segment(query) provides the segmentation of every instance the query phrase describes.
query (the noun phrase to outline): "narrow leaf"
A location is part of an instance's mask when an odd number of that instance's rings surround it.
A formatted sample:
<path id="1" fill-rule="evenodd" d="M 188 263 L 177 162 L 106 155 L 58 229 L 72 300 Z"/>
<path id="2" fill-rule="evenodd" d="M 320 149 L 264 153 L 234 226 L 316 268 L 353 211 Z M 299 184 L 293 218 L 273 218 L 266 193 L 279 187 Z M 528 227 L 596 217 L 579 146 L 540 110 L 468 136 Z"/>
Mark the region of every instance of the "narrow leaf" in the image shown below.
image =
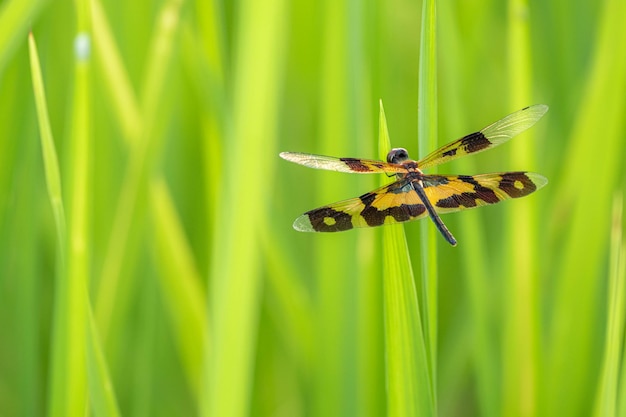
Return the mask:
<path id="1" fill-rule="evenodd" d="M 403 225 L 391 225 L 383 227 L 383 283 L 386 369 L 388 417 L 431 416 L 435 415 L 435 408 L 425 341 L 412 268 Z M 379 153 L 384 160 L 387 150 L 391 148 L 383 106 L 380 102 Z"/>

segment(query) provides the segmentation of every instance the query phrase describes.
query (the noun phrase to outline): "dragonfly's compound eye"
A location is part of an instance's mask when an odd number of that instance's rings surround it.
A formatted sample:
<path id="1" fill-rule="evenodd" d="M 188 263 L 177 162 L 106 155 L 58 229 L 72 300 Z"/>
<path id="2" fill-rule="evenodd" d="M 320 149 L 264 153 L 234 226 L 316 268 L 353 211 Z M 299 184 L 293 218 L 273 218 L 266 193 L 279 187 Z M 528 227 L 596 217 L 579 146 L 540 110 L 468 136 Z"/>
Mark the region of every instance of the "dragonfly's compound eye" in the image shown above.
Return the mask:
<path id="1" fill-rule="evenodd" d="M 387 158 L 387 162 L 390 163 L 399 163 L 408 159 L 409 159 L 408 153 L 406 149 L 402 148 L 394 148 L 388 153 Z"/>

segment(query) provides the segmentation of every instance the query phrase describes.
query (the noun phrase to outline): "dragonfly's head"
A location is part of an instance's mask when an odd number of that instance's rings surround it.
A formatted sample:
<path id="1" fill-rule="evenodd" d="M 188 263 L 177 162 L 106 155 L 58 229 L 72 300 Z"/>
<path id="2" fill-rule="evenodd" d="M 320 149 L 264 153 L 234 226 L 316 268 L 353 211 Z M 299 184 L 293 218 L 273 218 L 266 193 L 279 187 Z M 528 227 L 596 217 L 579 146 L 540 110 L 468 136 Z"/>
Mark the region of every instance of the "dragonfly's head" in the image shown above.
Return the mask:
<path id="1" fill-rule="evenodd" d="M 409 159 L 408 153 L 406 149 L 402 148 L 394 148 L 388 153 L 387 158 L 387 162 L 390 163 L 398 164 L 403 162 L 404 161 Z"/>

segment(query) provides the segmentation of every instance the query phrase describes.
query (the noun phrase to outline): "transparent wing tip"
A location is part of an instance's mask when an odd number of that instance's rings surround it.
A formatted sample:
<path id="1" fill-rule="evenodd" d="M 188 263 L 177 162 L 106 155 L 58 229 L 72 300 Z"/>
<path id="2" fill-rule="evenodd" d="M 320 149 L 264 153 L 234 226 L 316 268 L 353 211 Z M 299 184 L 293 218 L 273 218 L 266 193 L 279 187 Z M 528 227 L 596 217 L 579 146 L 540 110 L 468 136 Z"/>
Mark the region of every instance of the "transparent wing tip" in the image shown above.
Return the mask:
<path id="1" fill-rule="evenodd" d="M 549 106 L 548 106 L 544 104 L 537 104 L 529 106 L 527 108 L 523 109 L 532 114 L 535 115 L 536 119 L 540 118 L 549 110 Z"/>
<path id="2" fill-rule="evenodd" d="M 543 187 L 548 184 L 548 179 L 542 175 L 535 173 L 530 172 L 526 173 L 527 177 L 531 179 L 531 180 L 535 185 L 537 190 Z"/>
<path id="3" fill-rule="evenodd" d="M 298 231 L 303 232 L 313 232 L 314 230 L 308 216 L 303 214 L 296 219 L 295 220 L 293 224 L 293 228 Z"/>

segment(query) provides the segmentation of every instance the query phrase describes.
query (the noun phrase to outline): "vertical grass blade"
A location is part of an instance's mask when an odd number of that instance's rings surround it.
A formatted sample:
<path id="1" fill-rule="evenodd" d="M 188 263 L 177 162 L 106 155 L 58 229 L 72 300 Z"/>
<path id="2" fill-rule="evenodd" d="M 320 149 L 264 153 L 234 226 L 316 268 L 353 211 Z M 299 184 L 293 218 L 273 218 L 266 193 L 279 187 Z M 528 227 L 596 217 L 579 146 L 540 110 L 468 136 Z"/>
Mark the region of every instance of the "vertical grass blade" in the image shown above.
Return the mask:
<path id="1" fill-rule="evenodd" d="M 536 415 L 537 402 L 536 398 L 537 376 L 537 342 L 540 308 L 537 292 L 537 282 L 539 270 L 536 255 L 539 251 L 537 236 L 537 198 L 519 199 L 507 208 L 508 240 L 505 258 L 512 261 L 505 266 L 510 273 L 504 283 L 506 298 L 502 323 L 503 327 L 503 413 L 507 415 L 531 416 Z M 531 70 L 530 15 L 528 0 L 508 0 L 508 63 L 511 109 L 519 109 L 534 103 L 532 96 L 533 87 Z M 515 169 L 520 166 L 525 170 L 534 171 L 535 146 L 531 135 L 535 135 L 534 131 L 524 134 L 522 139 L 511 141 L 511 166 Z"/>
<path id="2" fill-rule="evenodd" d="M 387 401 L 387 417 L 432 416 L 436 415 L 430 365 L 427 353 L 428 348 L 421 319 L 412 267 L 403 226 L 395 225 L 383 227 L 383 287 L 384 307 Z M 382 101 L 380 105 L 379 138 L 379 153 L 384 160 L 387 152 L 391 147 Z"/>
<path id="3" fill-rule="evenodd" d="M 607 327 L 604 350 L 604 359 L 596 396 L 595 411 L 596 417 L 617 415 L 618 396 L 620 380 L 619 376 L 620 366 L 624 360 L 623 352 L 624 346 L 626 302 L 626 278 L 624 274 L 624 266 L 626 262 L 623 257 L 625 247 L 623 240 L 623 196 L 620 192 L 615 195 L 613 200 L 613 219 L 611 229 L 611 235 L 607 300 Z M 626 383 L 622 380 L 621 385 Z"/>
<path id="4" fill-rule="evenodd" d="M 44 90 L 35 41 L 31 33 L 29 41 L 32 74 L 42 139 L 42 144 L 48 188 L 57 226 L 60 244 L 61 260 L 55 288 L 54 322 L 50 385 L 49 412 L 51 416 L 83 416 L 86 403 L 85 334 L 84 305 L 86 290 L 84 279 L 88 276 L 86 216 L 86 181 L 88 177 L 87 167 L 88 155 L 87 148 L 86 120 L 88 109 L 87 67 L 83 60 L 77 57 L 76 70 L 76 82 L 74 100 L 75 109 L 72 142 L 73 171 L 71 175 L 70 199 L 71 203 L 69 230 L 69 240 L 66 240 L 65 221 L 61 192 L 60 174 L 46 107 Z"/>
<path id="5" fill-rule="evenodd" d="M 418 146 L 420 156 L 424 156 L 437 147 L 437 76 L 436 21 L 436 0 L 425 0 L 423 3 L 420 47 L 418 111 Z M 428 353 L 432 386 L 436 388 L 437 350 L 437 327 L 438 291 L 437 246 L 439 237 L 437 229 L 429 222 L 425 221 L 420 223 L 421 231 L 422 275 L 423 297 L 422 304 L 423 320 L 428 346 Z M 432 391 L 434 397 L 437 391 Z M 436 405 L 436 397 L 434 401 Z"/>
<path id="6" fill-rule="evenodd" d="M 102 68 L 102 72 L 107 86 L 104 90 L 108 93 L 112 103 L 111 108 L 115 114 L 128 146 L 133 147 L 137 146 L 143 126 L 142 119 L 137 99 L 126 69 L 123 63 L 119 49 L 116 44 L 105 12 L 99 0 L 91 0 L 94 44 L 94 51 L 97 65 Z"/>
<path id="7" fill-rule="evenodd" d="M 80 304 L 84 294 L 82 283 L 79 278 L 69 272 L 75 261 L 66 259 L 74 255 L 73 245 L 67 240 L 61 185 L 60 173 L 49 120 L 40 66 L 34 37 L 31 32 L 29 39 L 29 48 L 34 91 L 37 108 L 48 192 L 52 204 L 59 240 L 59 260 L 55 290 L 51 361 L 49 403 L 49 415 L 77 417 L 84 413 L 86 396 L 85 388 L 86 382 L 86 374 L 84 358 L 84 332 Z M 76 237 L 72 230 L 74 223 L 70 216 L 70 241 L 71 243 Z"/>
<path id="8" fill-rule="evenodd" d="M 601 281 L 596 276 L 603 267 L 610 228 L 611 198 L 615 188 L 621 181 L 624 148 L 623 133 L 626 108 L 626 77 L 626 49 L 617 47 L 626 41 L 622 16 L 626 15 L 626 2 L 605 1 L 598 19 L 597 39 L 590 68 L 566 152 L 562 159 L 564 165 L 559 179 L 563 184 L 555 197 L 557 218 L 563 217 L 560 213 L 567 212 L 567 217 L 559 221 L 566 222 L 565 236 L 559 236 L 562 254 L 556 267 L 558 279 L 555 285 L 555 294 L 546 361 L 545 396 L 548 415 L 590 414 L 594 397 L 587 383 L 597 377 L 600 364 L 595 345 L 597 325 L 602 310 L 600 300 Z M 581 190 L 593 190 L 595 220 L 590 222 L 588 201 L 580 197 Z M 602 146 L 594 147 L 594 153 L 589 153 L 589 138 L 601 131 L 603 136 Z M 592 177 L 582 170 L 581 166 L 594 166 Z M 571 277 L 580 277 L 573 286 Z M 609 179 L 597 182 L 599 178 Z M 593 358 L 584 361 L 579 358 Z M 571 363 L 579 363 L 575 368 Z"/>
<path id="9" fill-rule="evenodd" d="M 151 179 L 149 190 L 155 234 L 154 257 L 158 266 L 161 293 L 174 327 L 179 356 L 184 368 L 189 385 L 194 395 L 199 396 L 204 347 L 208 340 L 205 307 L 206 301 L 202 295 L 203 291 L 200 285 L 200 276 L 180 221 L 173 204 L 169 190 L 165 181 L 160 175 Z M 143 119 L 125 67 L 121 59 L 119 49 L 112 36 L 105 12 L 98 1 L 93 1 L 94 38 L 99 47 L 99 62 L 109 86 L 106 90 L 110 93 L 109 97 L 129 151 L 136 147 L 141 138 Z"/>
<path id="10" fill-rule="evenodd" d="M 228 72 L 224 56 L 224 18 L 221 2 L 209 2 L 198 0 L 197 6 L 198 31 L 194 31 L 190 25 L 186 25 L 182 33 L 183 37 L 182 47 L 187 61 L 186 67 L 190 70 L 197 89 L 201 94 L 203 104 L 200 115 L 202 136 L 201 140 L 204 170 L 203 176 L 209 180 L 204 181 L 204 200 L 206 207 L 206 215 L 207 235 L 212 234 L 212 228 L 216 221 L 216 212 L 221 200 L 221 182 L 212 180 L 221 176 L 223 163 L 224 133 L 226 123 L 226 104 L 228 93 L 225 86 Z M 212 252 L 211 240 L 207 238 L 207 243 L 204 249 L 203 257 L 209 257 Z"/>
<path id="11" fill-rule="evenodd" d="M 200 396 L 200 385 L 202 370 L 202 357 L 208 338 L 208 327 L 206 313 L 206 302 L 201 285 L 201 277 L 197 269 L 177 214 L 166 185 L 163 179 L 154 179 L 150 188 L 151 204 L 153 208 L 153 222 L 155 234 L 155 257 L 158 266 L 162 297 L 168 307 L 168 311 L 173 321 L 176 334 L 176 340 L 187 378 L 194 394 Z"/>
<path id="12" fill-rule="evenodd" d="M 342 233 L 316 237 L 314 250 L 316 261 L 312 264 L 319 278 L 316 282 L 318 319 L 316 330 L 319 341 L 316 352 L 317 366 L 315 378 L 313 415 L 322 416 L 333 414 L 347 415 L 356 411 L 360 406 L 357 396 L 363 380 L 353 385 L 356 376 L 360 350 L 358 326 L 359 281 L 368 278 L 362 275 L 356 278 L 364 263 L 358 261 L 363 249 L 358 248 L 359 234 L 346 234 Z M 322 42 L 320 71 L 321 85 L 318 101 L 320 117 L 320 129 L 316 152 L 329 155 L 354 155 L 359 153 L 360 144 L 369 142 L 359 127 L 366 119 L 360 111 L 363 107 L 361 82 L 363 75 L 361 56 L 363 47 L 361 43 L 363 33 L 361 3 L 357 1 L 337 2 L 333 0 L 326 0 L 319 3 L 323 18 L 320 25 Z M 349 196 L 358 180 L 352 177 L 338 179 L 325 174 L 316 184 L 315 198 L 327 202 L 337 200 L 337 195 Z M 340 258 L 336 253 L 344 253 Z"/>
<path id="13" fill-rule="evenodd" d="M 622 417 L 626 417 L 626 345 L 622 338 L 622 345 L 620 366 L 617 389 L 617 394 L 616 415 Z M 622 281 L 618 285 L 622 285 L 622 298 L 621 302 L 624 303 L 623 297 L 625 297 L 624 293 L 626 291 L 623 287 L 626 280 L 626 246 L 624 243 L 623 235 L 622 237 L 622 243 L 619 268 L 616 277 L 617 280 Z M 626 333 L 626 329 L 622 321 L 622 333 Z M 622 304 L 622 309 L 617 311 L 624 312 L 624 305 Z M 623 220 L 623 213 L 622 215 L 622 222 Z M 621 196 L 623 200 L 623 194 Z"/>
<path id="14" fill-rule="evenodd" d="M 86 316 L 86 302 L 88 278 L 90 274 L 89 245 L 89 191 L 91 158 L 90 129 L 90 67 L 89 56 L 83 54 L 81 43 L 90 41 L 89 36 L 84 32 L 78 34 L 76 38 L 75 88 L 73 100 L 70 154 L 70 183 L 69 198 L 70 202 L 69 223 L 68 278 L 68 297 L 66 309 L 69 341 L 66 352 L 71 379 L 63 388 L 67 390 L 63 395 L 69 395 L 68 409 L 60 411 L 60 415 L 71 416 L 83 415 L 86 402 L 87 379 L 85 364 Z M 79 23 L 79 28 L 85 28 L 84 21 Z M 79 13 L 82 18 L 86 18 L 84 14 Z"/>
<path id="15" fill-rule="evenodd" d="M 163 102 L 164 91 L 167 85 L 167 74 L 170 67 L 180 20 L 180 1 L 171 0 L 164 4 L 158 16 L 158 25 L 155 30 L 151 43 L 146 75 L 141 93 L 141 133 L 137 143 L 131 143 L 130 160 L 122 187 L 100 280 L 95 307 L 96 316 L 99 325 L 101 337 L 106 341 L 109 331 L 124 258 L 135 249 L 129 243 L 129 239 L 139 222 L 135 221 L 145 208 L 146 195 L 152 169 L 161 149 L 163 134 L 158 129 L 158 112 Z"/>
<path id="16" fill-rule="evenodd" d="M 33 35 L 31 32 L 28 38 L 32 80 L 38 119 L 48 195 L 50 200 L 56 224 L 59 247 L 60 260 L 64 263 L 66 258 L 65 254 L 66 248 L 66 227 L 63 203 L 60 172 L 56 150 L 50 124 L 47 108 L 45 92 L 37 50 L 36 43 Z"/>
<path id="17" fill-rule="evenodd" d="M 496 417 L 501 415 L 501 401 L 500 364 L 493 359 L 497 356 L 497 348 L 494 321 L 492 314 L 495 299 L 491 271 L 492 259 L 488 256 L 477 255 L 475 248 L 487 248 L 486 230 L 481 221 L 481 212 L 468 211 L 463 213 L 456 227 L 463 244 L 459 247 L 461 260 L 456 267 L 463 270 L 464 280 L 468 301 L 469 315 L 459 314 L 463 320 L 456 326 L 469 327 L 467 331 L 471 336 L 471 358 L 473 373 L 476 379 L 477 410 L 479 415 L 486 417 Z M 445 134 L 445 140 L 481 126 L 472 126 L 468 123 L 469 113 L 464 106 L 463 88 L 472 85 L 471 78 L 467 75 L 469 71 L 459 71 L 467 62 L 467 56 L 473 53 L 464 48 L 466 39 L 462 34 L 462 28 L 457 21 L 458 5 L 445 2 L 440 4 L 439 25 L 445 29 L 440 32 L 440 43 L 447 53 L 441 55 L 441 100 L 446 103 L 445 121 L 448 127 L 446 131 L 456 134 Z M 452 387 L 458 384 L 464 371 L 461 366 L 454 366 L 466 358 L 455 359 L 441 352 L 442 357 L 447 356 L 446 360 L 439 361 L 438 376 L 438 393 L 449 398 L 453 396 Z M 461 158 L 456 165 L 459 173 L 468 173 L 481 172 L 475 157 Z M 468 348 L 463 345 L 463 332 L 452 332 L 449 344 L 455 347 L 461 345 L 459 356 Z M 440 397 L 439 402 L 442 406 L 438 409 L 440 413 L 446 414 L 443 403 L 448 402 L 447 407 L 454 407 L 454 402 Z"/>
<path id="18" fill-rule="evenodd" d="M 225 41 L 224 29 L 225 23 L 222 1 L 213 1 L 209 2 L 201 0 L 196 0 L 197 17 L 199 34 L 209 68 L 208 76 L 217 84 L 223 84 L 226 63 L 224 59 Z"/>
<path id="19" fill-rule="evenodd" d="M 120 414 L 112 383 L 105 358 L 101 346 L 90 303 L 86 296 L 87 302 L 86 311 L 88 315 L 87 319 L 86 362 L 88 373 L 89 394 L 91 408 L 96 417 L 118 417 Z"/>
<path id="20" fill-rule="evenodd" d="M 233 80 L 232 123 L 226 137 L 225 155 L 236 155 L 237 163 L 226 165 L 222 176 L 224 193 L 218 212 L 213 244 L 214 249 L 211 268 L 210 331 L 211 349 L 204 355 L 207 361 L 206 390 L 203 397 L 202 412 L 204 416 L 218 417 L 222 416 L 241 417 L 248 415 L 250 410 L 261 283 L 259 225 L 267 221 L 266 210 L 272 185 L 274 164 L 278 161 L 276 146 L 277 124 L 279 119 L 278 104 L 281 81 L 283 49 L 286 36 L 287 3 L 283 0 L 262 3 L 252 0 L 240 2 L 238 12 L 236 62 Z M 241 183 L 241 167 L 254 168 L 254 174 L 246 176 L 245 184 Z M 254 201 L 254 210 L 249 209 Z"/>
<path id="21" fill-rule="evenodd" d="M 289 252 L 283 247 L 284 243 L 280 241 L 272 240 L 272 234 L 267 225 L 263 225 L 261 233 L 261 238 L 268 271 L 267 286 L 268 297 L 272 297 L 272 307 L 282 318 L 282 326 L 281 331 L 289 341 L 289 347 L 294 350 L 296 356 L 300 360 L 306 374 L 310 374 L 314 363 L 316 346 L 314 334 L 314 325 L 313 308 L 311 298 L 300 281 L 292 279 L 299 276 L 299 271 L 291 259 L 285 259 L 284 254 Z"/>

